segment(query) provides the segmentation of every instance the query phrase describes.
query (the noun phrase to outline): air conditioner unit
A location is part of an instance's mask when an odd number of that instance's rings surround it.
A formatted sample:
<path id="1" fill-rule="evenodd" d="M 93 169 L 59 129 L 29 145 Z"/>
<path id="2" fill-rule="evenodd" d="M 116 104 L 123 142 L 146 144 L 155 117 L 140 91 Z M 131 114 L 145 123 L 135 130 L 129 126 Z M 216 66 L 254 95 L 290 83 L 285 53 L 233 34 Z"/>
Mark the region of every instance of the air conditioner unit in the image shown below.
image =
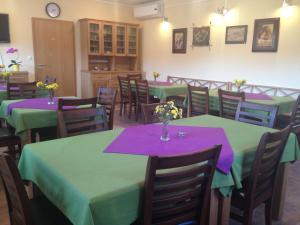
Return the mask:
<path id="1" fill-rule="evenodd" d="M 134 7 L 134 17 L 138 19 L 143 20 L 157 18 L 162 18 L 163 16 L 163 2 L 162 4 L 159 0 L 158 2 L 154 2 L 145 4 L 137 5 L 139 6 Z"/>

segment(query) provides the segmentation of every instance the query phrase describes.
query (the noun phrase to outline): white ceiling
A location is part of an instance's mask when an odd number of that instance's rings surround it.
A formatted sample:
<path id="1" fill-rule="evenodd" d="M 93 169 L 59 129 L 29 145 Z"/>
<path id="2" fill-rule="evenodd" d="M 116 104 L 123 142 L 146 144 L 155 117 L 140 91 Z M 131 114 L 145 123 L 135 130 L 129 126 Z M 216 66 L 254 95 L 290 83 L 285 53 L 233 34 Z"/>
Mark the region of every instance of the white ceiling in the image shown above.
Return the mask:
<path id="1" fill-rule="evenodd" d="M 134 5 L 143 3 L 152 2 L 154 1 L 152 0 L 103 0 L 101 1 L 115 3 L 130 5 Z"/>

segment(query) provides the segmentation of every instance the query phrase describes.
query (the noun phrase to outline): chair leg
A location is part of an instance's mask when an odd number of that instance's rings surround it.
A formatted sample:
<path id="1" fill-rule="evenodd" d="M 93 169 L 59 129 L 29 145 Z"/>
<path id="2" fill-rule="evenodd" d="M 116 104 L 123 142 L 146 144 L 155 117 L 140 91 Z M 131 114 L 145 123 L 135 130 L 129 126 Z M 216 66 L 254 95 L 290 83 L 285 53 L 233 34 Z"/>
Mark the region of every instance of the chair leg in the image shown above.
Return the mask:
<path id="1" fill-rule="evenodd" d="M 120 106 L 120 110 L 119 115 L 122 116 L 123 112 L 123 104 L 124 104 L 122 100 L 121 101 Z"/>
<path id="2" fill-rule="evenodd" d="M 131 118 L 132 110 L 132 100 L 130 100 L 129 105 L 129 111 L 128 118 L 130 119 Z"/>
<path id="3" fill-rule="evenodd" d="M 137 122 L 138 120 L 140 108 L 140 106 L 138 103 L 135 108 L 135 112 L 136 116 L 135 114 L 136 120 Z"/>
<path id="4" fill-rule="evenodd" d="M 252 225 L 252 223 L 253 211 L 251 210 L 247 211 L 249 212 L 244 212 L 244 220 L 243 225 Z"/>
<path id="5" fill-rule="evenodd" d="M 272 199 L 269 199 L 265 204 L 265 225 L 272 225 Z"/>

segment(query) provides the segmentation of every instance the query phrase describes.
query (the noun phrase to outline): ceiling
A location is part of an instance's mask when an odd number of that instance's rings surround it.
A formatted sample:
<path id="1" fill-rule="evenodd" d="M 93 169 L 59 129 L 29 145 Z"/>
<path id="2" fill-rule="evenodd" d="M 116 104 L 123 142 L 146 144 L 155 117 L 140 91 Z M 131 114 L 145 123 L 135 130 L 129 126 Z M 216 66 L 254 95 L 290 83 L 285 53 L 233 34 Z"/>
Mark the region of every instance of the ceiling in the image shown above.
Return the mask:
<path id="1" fill-rule="evenodd" d="M 152 2 L 154 1 L 152 0 L 101 0 L 104 1 L 114 3 L 124 4 L 129 5 L 134 5 L 143 3 Z"/>

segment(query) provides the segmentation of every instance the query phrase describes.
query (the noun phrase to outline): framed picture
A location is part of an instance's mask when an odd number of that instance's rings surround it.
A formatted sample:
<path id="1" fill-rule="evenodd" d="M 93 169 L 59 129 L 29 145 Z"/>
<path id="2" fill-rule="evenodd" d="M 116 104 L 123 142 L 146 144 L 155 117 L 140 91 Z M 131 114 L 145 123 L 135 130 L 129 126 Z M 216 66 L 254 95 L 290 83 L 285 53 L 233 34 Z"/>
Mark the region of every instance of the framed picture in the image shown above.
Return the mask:
<path id="1" fill-rule="evenodd" d="M 209 46 L 210 44 L 210 27 L 194 27 L 193 30 L 193 46 Z"/>
<path id="2" fill-rule="evenodd" d="M 173 31 L 172 52 L 175 53 L 184 54 L 186 53 L 187 45 L 187 28 L 182 28 L 180 29 L 174 29 Z"/>
<path id="3" fill-rule="evenodd" d="M 255 52 L 277 52 L 278 46 L 279 36 L 280 22 L 280 18 L 271 18 L 269 19 L 261 19 L 255 20 L 254 34 L 252 51 Z"/>
<path id="4" fill-rule="evenodd" d="M 248 26 L 246 25 L 242 25 L 240 26 L 230 26 L 226 27 L 226 33 L 225 44 L 246 44 L 247 42 Z"/>

